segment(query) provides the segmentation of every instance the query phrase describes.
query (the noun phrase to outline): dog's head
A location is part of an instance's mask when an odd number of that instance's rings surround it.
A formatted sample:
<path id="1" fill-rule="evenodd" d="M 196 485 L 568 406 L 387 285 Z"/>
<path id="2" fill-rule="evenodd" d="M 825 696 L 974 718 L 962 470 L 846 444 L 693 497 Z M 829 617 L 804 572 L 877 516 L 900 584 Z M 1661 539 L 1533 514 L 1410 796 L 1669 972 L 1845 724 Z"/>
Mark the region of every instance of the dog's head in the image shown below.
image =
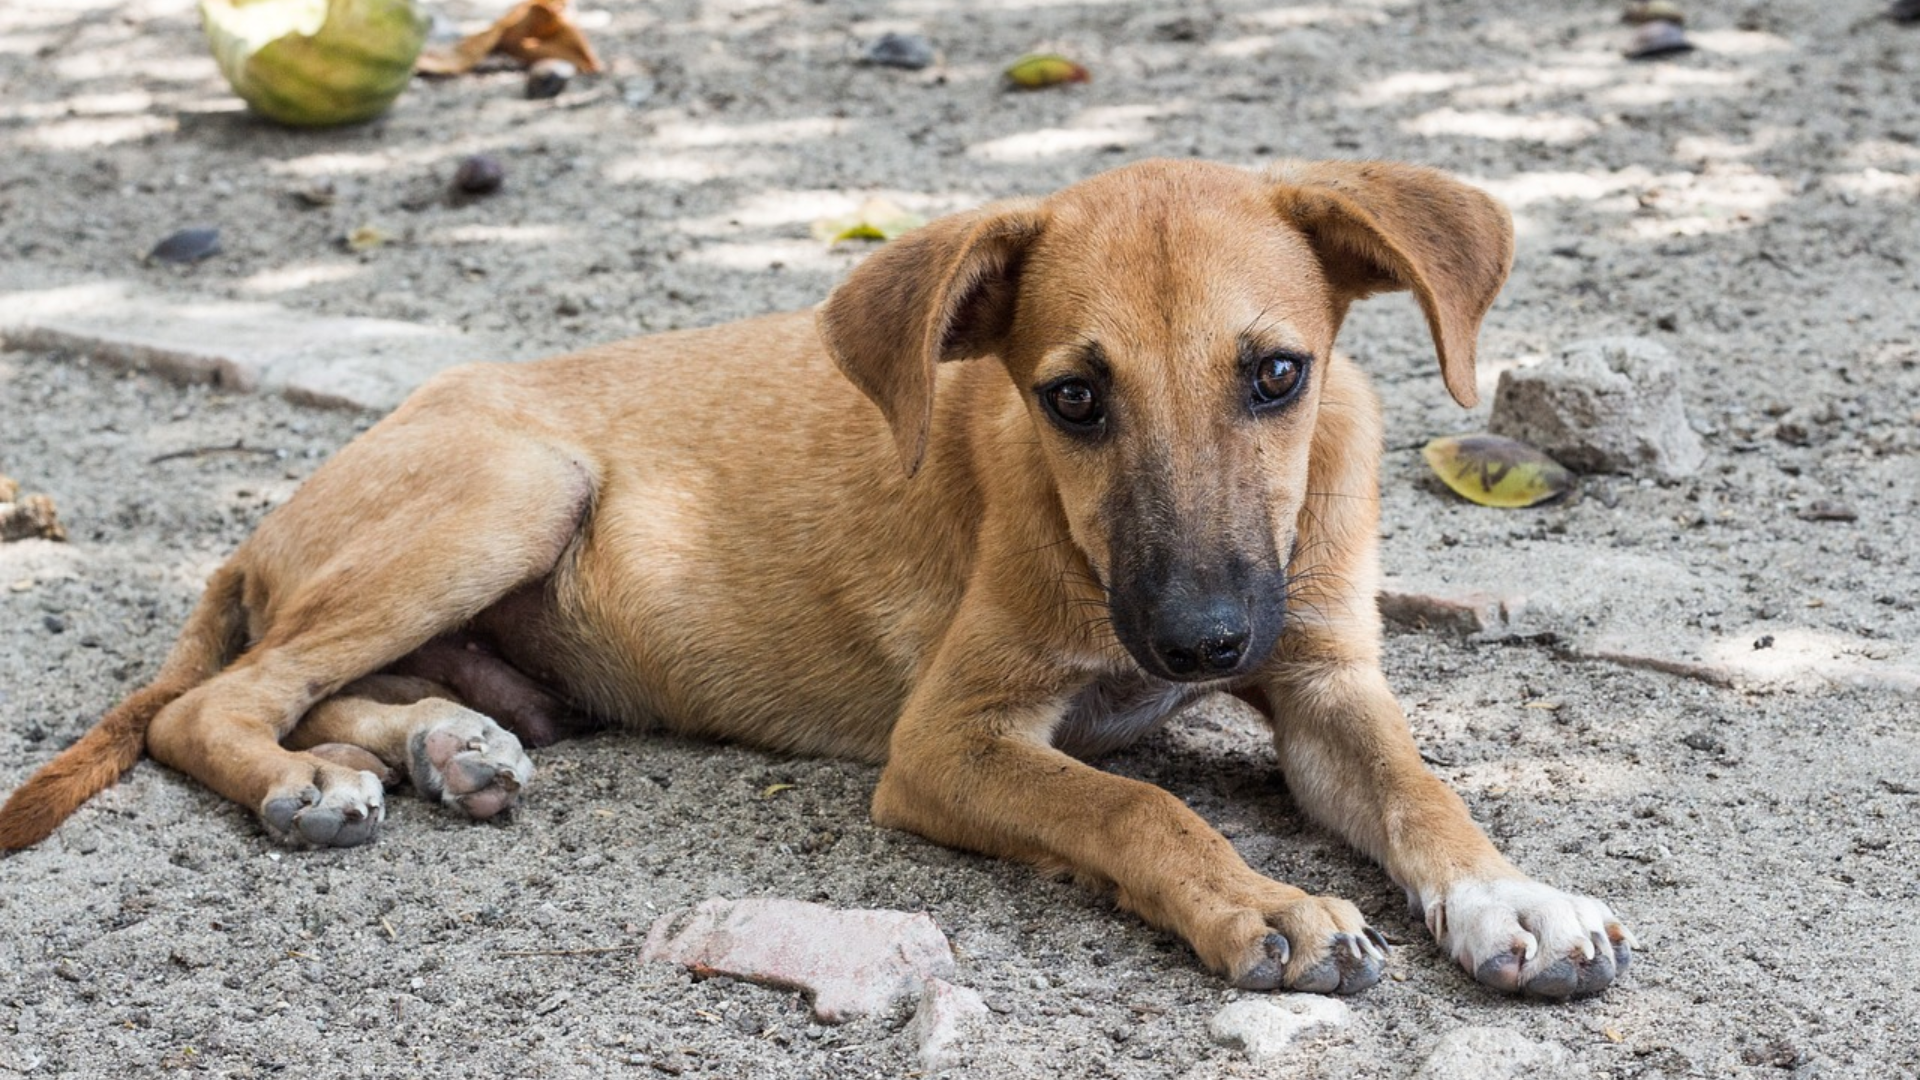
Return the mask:
<path id="1" fill-rule="evenodd" d="M 841 369 L 884 413 L 907 471 L 916 471 L 927 449 L 937 362 L 998 355 L 1019 391 L 1074 541 L 1104 586 L 1116 637 L 1145 669 L 1164 678 L 1193 682 L 1239 675 L 1269 653 L 1281 631 L 1294 526 L 1306 498 L 1309 452 L 1333 341 L 1351 301 L 1376 292 L 1410 288 L 1427 316 L 1446 386 L 1464 406 L 1475 402 L 1474 353 L 1479 324 L 1505 279 L 1513 251 L 1509 215 L 1487 195 L 1429 169 L 1378 163 L 1292 164 L 1258 174 L 1218 165 L 1157 160 L 1099 175 L 1044 200 L 1005 203 L 941 219 L 884 247 L 859 267 L 821 308 L 820 332 Z"/>

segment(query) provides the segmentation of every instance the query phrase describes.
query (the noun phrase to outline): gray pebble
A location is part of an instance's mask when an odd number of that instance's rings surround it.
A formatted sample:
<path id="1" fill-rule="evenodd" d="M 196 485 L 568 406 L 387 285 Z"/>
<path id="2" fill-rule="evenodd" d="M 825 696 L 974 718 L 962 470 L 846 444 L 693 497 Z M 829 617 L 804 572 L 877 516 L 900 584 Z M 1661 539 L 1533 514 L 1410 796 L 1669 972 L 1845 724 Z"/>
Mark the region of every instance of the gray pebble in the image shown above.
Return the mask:
<path id="1" fill-rule="evenodd" d="M 147 260 L 175 264 L 192 264 L 221 253 L 220 232 L 217 228 L 205 227 L 195 227 L 180 230 L 161 240 L 148 254 Z"/>
<path id="2" fill-rule="evenodd" d="M 564 92 L 571 80 L 578 72 L 576 66 L 567 61 L 549 58 L 538 61 L 528 69 L 524 95 L 530 99 L 540 99 L 553 98 Z"/>
<path id="3" fill-rule="evenodd" d="M 934 48 L 926 38 L 919 35 L 893 33 L 889 31 L 867 45 L 862 51 L 861 58 L 865 63 L 914 70 L 923 69 L 933 64 L 936 58 Z"/>

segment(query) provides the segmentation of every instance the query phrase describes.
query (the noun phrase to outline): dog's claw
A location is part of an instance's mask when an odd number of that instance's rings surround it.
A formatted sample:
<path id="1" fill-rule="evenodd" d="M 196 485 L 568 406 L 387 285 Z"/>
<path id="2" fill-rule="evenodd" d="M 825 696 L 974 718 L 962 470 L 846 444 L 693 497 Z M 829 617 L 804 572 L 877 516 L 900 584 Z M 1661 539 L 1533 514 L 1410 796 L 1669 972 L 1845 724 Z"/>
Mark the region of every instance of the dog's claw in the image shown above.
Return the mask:
<path id="1" fill-rule="evenodd" d="M 1632 962 L 1632 950 L 1636 943 L 1631 934 L 1623 925 L 1616 922 L 1608 924 L 1606 931 L 1615 963 L 1616 977 L 1626 972 Z"/>

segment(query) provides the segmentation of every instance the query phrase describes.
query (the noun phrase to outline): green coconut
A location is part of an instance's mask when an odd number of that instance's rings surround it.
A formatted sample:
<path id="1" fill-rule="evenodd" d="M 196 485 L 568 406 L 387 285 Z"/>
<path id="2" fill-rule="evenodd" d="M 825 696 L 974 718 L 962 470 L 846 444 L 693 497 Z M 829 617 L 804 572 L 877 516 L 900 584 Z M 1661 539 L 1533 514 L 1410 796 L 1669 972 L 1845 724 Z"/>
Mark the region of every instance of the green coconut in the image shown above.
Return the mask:
<path id="1" fill-rule="evenodd" d="M 203 25 L 217 64 L 236 93 L 256 111 L 281 123 L 308 128 L 367 121 L 385 110 L 406 87 L 428 31 L 428 19 L 411 0 L 199 0 Z"/>

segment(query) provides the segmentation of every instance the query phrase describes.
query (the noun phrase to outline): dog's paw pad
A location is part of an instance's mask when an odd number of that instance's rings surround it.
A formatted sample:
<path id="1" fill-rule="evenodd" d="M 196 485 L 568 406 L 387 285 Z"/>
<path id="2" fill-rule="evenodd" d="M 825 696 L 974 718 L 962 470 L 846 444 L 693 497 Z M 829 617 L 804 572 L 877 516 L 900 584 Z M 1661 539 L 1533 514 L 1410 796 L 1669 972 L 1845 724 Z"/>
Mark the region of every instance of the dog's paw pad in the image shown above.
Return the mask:
<path id="1" fill-rule="evenodd" d="M 1515 952 L 1497 955 L 1480 962 L 1474 971 L 1475 980 L 1483 984 L 1507 992 L 1514 992 L 1520 989 L 1520 974 L 1524 961 L 1524 954 Z"/>
<path id="2" fill-rule="evenodd" d="M 533 766 L 517 737 L 481 713 L 450 706 L 445 716 L 415 733 L 408 743 L 409 775 L 422 796 L 436 799 L 476 820 L 490 819 L 513 806 L 533 773 Z"/>
<path id="3" fill-rule="evenodd" d="M 316 772 L 315 783 L 269 796 L 261 806 L 260 817 L 277 837 L 292 843 L 321 847 L 352 847 L 373 840 L 384 817 L 383 785 L 379 776 L 366 771 L 324 765 Z"/>
<path id="4" fill-rule="evenodd" d="M 1250 990 L 1270 990 L 1278 988 L 1282 983 L 1286 965 L 1291 956 L 1290 942 L 1282 933 L 1270 933 L 1263 938 L 1261 944 L 1264 955 L 1245 972 L 1231 980 L 1237 988 Z"/>
<path id="5" fill-rule="evenodd" d="M 1552 1000 L 1566 1000 L 1601 993 L 1631 964 L 1632 937 L 1604 903 L 1522 879 L 1458 884 L 1442 898 L 1425 906 L 1428 924 L 1443 947 L 1480 982 L 1498 990 Z"/>

